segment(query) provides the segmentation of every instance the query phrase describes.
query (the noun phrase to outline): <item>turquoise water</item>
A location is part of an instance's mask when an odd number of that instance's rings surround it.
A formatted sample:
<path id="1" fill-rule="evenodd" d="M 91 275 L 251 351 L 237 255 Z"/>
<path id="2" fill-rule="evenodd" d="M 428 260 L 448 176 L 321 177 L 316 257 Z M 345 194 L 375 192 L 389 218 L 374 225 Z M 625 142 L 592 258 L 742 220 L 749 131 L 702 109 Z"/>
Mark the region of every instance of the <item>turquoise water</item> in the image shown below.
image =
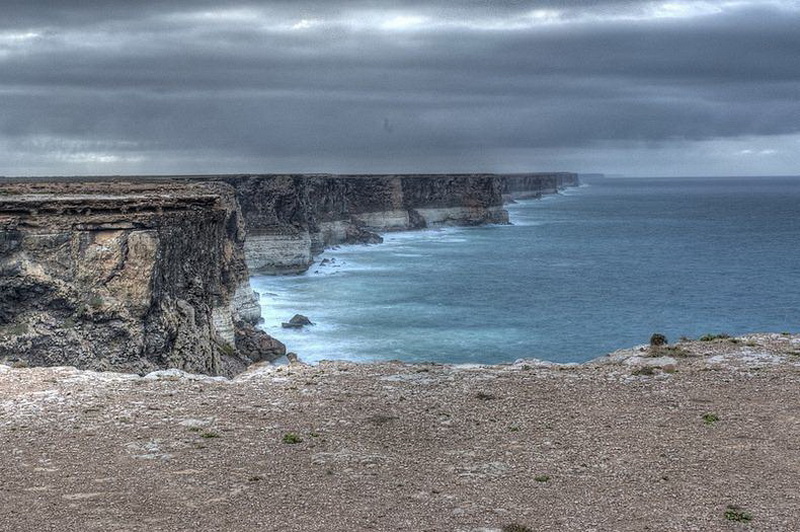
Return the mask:
<path id="1" fill-rule="evenodd" d="M 563 362 L 588 360 L 619 348 L 646 343 L 653 332 L 663 332 L 671 340 L 705 334 L 800 330 L 800 178 L 718 178 L 710 179 L 599 179 L 559 195 L 508 206 L 513 225 L 463 228 L 388 234 L 384 244 L 372 246 L 345 246 L 325 253 L 317 259 L 332 259 L 332 264 L 313 266 L 307 274 L 287 277 L 254 277 L 253 287 L 262 294 L 264 328 L 310 363 L 322 359 L 431 361 L 449 363 L 502 363 L 530 357 Z M 290 332 L 279 327 L 295 313 L 307 314 L 317 325 Z"/>

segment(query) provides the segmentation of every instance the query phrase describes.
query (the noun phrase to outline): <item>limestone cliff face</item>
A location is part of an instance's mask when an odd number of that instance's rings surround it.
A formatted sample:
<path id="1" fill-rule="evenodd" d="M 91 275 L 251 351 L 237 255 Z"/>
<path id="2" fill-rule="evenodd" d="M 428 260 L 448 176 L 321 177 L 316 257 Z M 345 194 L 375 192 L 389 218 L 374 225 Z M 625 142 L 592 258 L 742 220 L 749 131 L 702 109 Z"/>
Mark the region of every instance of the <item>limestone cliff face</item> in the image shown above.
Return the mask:
<path id="1" fill-rule="evenodd" d="M 390 175 L 368 176 L 346 175 L 273 175 L 222 176 L 218 178 L 234 187 L 245 218 L 248 234 L 245 247 L 248 266 L 252 272 L 269 273 L 295 273 L 305 271 L 313 261 L 313 256 L 329 246 L 344 243 L 377 243 L 382 239 L 375 233 L 451 225 L 478 225 L 488 223 L 508 223 L 508 214 L 503 208 L 504 198 L 541 196 L 578 183 L 575 174 L 520 174 Z"/>
<path id="2" fill-rule="evenodd" d="M 252 326 L 261 315 L 256 296 L 250 287 L 243 246 L 246 230 L 232 189 L 224 184 L 199 184 L 52 183 L 0 186 L 0 360 L 20 359 L 32 365 L 71 365 L 87 369 L 145 372 L 170 367 L 208 374 L 233 375 L 251 363 L 283 354 L 283 346 Z"/>
<path id="3" fill-rule="evenodd" d="M 579 185 L 579 180 L 577 174 L 564 172 L 557 173 L 540 173 L 518 174 L 509 174 L 502 176 L 502 194 L 507 199 L 539 198 L 543 195 L 556 193 L 563 188 L 575 186 Z"/>

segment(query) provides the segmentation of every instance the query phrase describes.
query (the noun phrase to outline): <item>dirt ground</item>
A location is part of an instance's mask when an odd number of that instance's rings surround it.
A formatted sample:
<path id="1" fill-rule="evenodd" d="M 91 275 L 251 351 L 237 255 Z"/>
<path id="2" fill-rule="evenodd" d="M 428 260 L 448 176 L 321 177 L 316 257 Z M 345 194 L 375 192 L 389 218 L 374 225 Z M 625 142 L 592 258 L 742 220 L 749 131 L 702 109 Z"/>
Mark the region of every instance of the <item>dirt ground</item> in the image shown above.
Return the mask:
<path id="1" fill-rule="evenodd" d="M 232 381 L 165 371 L 144 377 L 61 368 L 0 368 L 0 531 L 357 531 L 361 530 L 490 531 L 523 532 L 527 530 L 624 531 L 800 530 L 800 336 L 772 334 L 690 342 L 659 348 L 639 347 L 579 366 L 560 366 L 530 361 L 493 367 L 428 365 L 323 363 L 317 366 L 257 366 Z"/>

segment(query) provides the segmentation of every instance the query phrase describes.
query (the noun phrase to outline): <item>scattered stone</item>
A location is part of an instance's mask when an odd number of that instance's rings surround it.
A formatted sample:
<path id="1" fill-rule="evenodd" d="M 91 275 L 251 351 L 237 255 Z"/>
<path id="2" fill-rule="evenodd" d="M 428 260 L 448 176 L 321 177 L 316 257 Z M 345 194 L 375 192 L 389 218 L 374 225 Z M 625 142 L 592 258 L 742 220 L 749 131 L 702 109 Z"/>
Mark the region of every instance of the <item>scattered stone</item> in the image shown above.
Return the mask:
<path id="1" fill-rule="evenodd" d="M 310 320 L 309 318 L 305 316 L 300 314 L 296 314 L 290 319 L 290 323 L 298 323 L 302 325 L 314 325 Z"/>
<path id="2" fill-rule="evenodd" d="M 236 347 L 239 352 L 251 362 L 273 362 L 286 354 L 286 347 L 283 343 L 248 324 L 241 323 L 236 327 L 235 336 Z"/>
<path id="3" fill-rule="evenodd" d="M 624 360 L 624 364 L 634 366 L 645 366 L 655 368 L 662 368 L 670 365 L 674 367 L 678 364 L 675 358 L 665 356 L 659 357 L 646 357 L 634 356 Z"/>
<path id="4" fill-rule="evenodd" d="M 294 329 L 298 329 L 303 327 L 307 325 L 315 325 L 309 318 L 303 315 L 299 314 L 295 314 L 288 322 L 284 322 L 281 324 L 283 328 Z"/>
<path id="5" fill-rule="evenodd" d="M 208 381 L 225 382 L 229 380 L 221 376 L 212 376 L 196 374 L 192 374 L 175 368 L 164 370 L 160 370 L 149 373 L 143 377 L 144 380 L 153 381 L 181 381 L 185 380 L 192 381 Z"/>

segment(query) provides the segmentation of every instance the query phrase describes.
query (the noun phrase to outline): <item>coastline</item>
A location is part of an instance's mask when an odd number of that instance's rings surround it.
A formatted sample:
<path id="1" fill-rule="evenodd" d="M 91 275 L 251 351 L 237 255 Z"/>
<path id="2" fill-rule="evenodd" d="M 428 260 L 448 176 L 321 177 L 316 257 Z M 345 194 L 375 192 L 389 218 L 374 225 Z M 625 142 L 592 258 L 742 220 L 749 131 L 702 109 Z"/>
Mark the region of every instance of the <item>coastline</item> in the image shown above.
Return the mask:
<path id="1" fill-rule="evenodd" d="M 255 366 L 232 380 L 167 371 L 145 377 L 61 368 L 0 369 L 0 434 L 7 450 L 0 458 L 4 479 L 0 516 L 8 532 L 49 529 L 175 531 L 196 527 L 231 530 L 411 530 L 504 531 L 514 524 L 533 530 L 725 530 L 749 528 L 726 517 L 730 505 L 749 517 L 754 530 L 792 530 L 800 525 L 796 511 L 797 411 L 800 406 L 800 335 L 763 334 L 708 341 L 683 342 L 662 348 L 634 347 L 582 365 L 539 364 L 534 361 L 487 367 L 392 363 L 370 364 L 328 362 L 315 366 Z"/>
<path id="2" fill-rule="evenodd" d="M 396 266 L 377 257 L 396 256 L 397 261 L 414 261 L 419 257 L 453 243 L 468 241 L 475 236 L 472 231 L 484 231 L 513 230 L 515 226 L 530 225 L 514 218 L 514 209 L 523 209 L 543 201 L 555 201 L 562 195 L 575 195 L 588 185 L 581 184 L 550 194 L 519 198 L 515 200 L 508 198 L 503 208 L 509 212 L 509 224 L 494 224 L 490 227 L 453 225 L 379 233 L 383 239 L 381 243 L 336 245 L 318 255 L 307 271 L 294 275 L 251 275 L 251 285 L 261 296 L 263 321 L 259 325 L 266 333 L 279 339 L 287 345 L 287 351 L 296 352 L 302 361 L 313 364 L 327 358 L 354 362 L 379 363 L 389 360 L 394 352 L 377 345 L 371 354 L 362 349 L 353 352 L 351 343 L 347 339 L 354 333 L 359 339 L 359 345 L 365 345 L 366 340 L 359 336 L 363 331 L 352 331 L 353 324 L 339 323 L 335 302 L 331 307 L 321 304 L 321 298 L 337 299 L 337 295 L 347 297 L 329 283 L 346 283 L 341 278 L 350 275 L 348 283 L 367 284 L 375 280 L 369 273 L 385 274 Z M 312 327 L 294 330 L 281 328 L 281 324 L 294 314 L 308 315 L 316 324 Z M 428 356 L 419 347 L 407 355 L 397 354 L 398 359 L 414 363 L 439 362 L 449 365 L 447 360 L 427 360 Z M 381 312 L 386 300 L 380 300 L 377 304 L 376 312 Z M 311 288 L 324 282 L 327 288 Z M 501 362 L 484 361 L 474 363 L 496 364 Z M 505 357 L 505 362 L 512 362 L 514 358 Z M 311 297 L 306 294 L 317 294 L 319 298 Z M 430 353 L 439 349 L 430 346 Z M 277 361 L 284 364 L 285 356 Z M 399 340 L 400 345 L 411 345 Z M 417 248 L 421 243 L 426 249 Z M 452 319 L 453 315 L 441 319 Z"/>
<path id="3" fill-rule="evenodd" d="M 398 231 L 428 227 L 505 223 L 508 217 L 502 206 L 502 195 L 533 190 L 542 195 L 577 181 L 576 173 L 499 174 L 331 175 L 327 174 L 183 176 L 9 179 L 0 185 L 0 360 L 21 360 L 31 365 L 54 366 L 68 364 L 94 370 L 124 370 L 142 374 L 158 369 L 173 368 L 214 375 L 235 375 L 254 362 L 275 360 L 286 353 L 285 345 L 254 327 L 259 317 L 259 304 L 248 280 L 252 272 L 283 273 L 305 271 L 319 252 L 332 245 L 379 241 L 376 231 Z"/>

